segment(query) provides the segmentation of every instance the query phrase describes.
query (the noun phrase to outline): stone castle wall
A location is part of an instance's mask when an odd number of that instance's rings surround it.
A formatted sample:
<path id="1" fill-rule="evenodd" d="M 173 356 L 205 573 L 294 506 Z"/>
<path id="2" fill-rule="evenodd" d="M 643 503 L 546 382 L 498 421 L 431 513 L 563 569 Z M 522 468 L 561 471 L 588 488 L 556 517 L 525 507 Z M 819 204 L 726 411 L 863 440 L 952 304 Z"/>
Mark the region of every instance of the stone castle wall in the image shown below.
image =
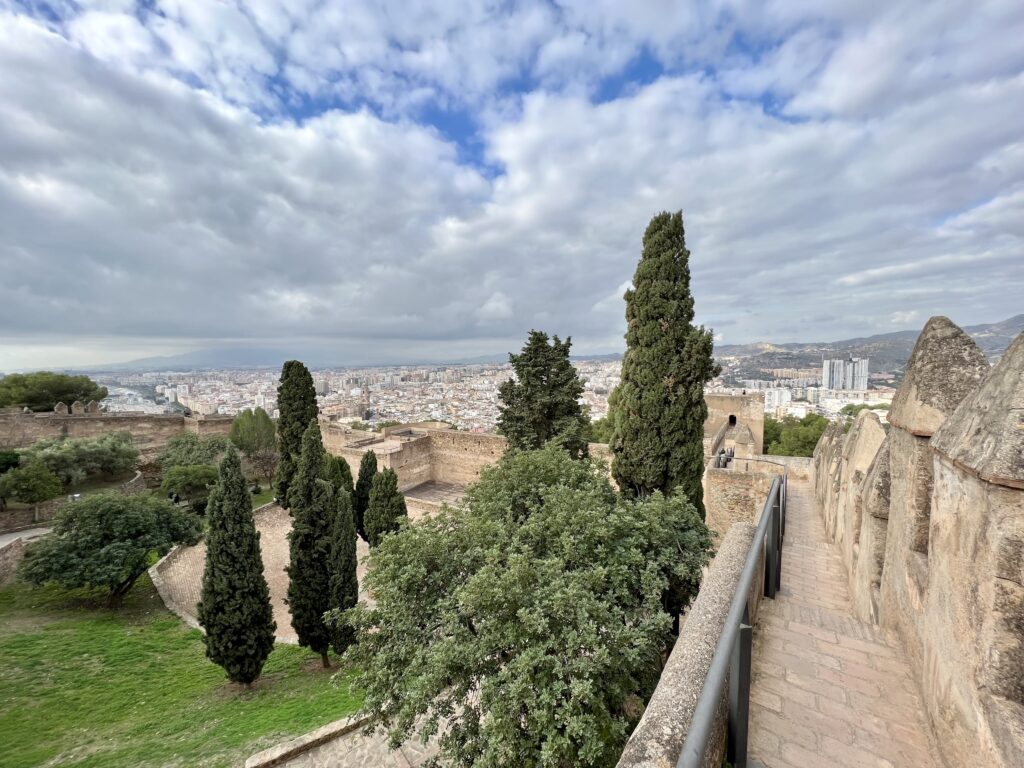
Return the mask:
<path id="1" fill-rule="evenodd" d="M 716 435 L 723 426 L 728 426 L 731 416 L 735 416 L 736 423 L 748 427 L 754 439 L 753 455 L 763 455 L 764 393 L 753 392 L 739 395 L 710 393 L 704 396 L 708 409 L 708 416 L 704 428 L 705 437 Z"/>
<path id="2" fill-rule="evenodd" d="M 0 533 L 8 533 L 47 524 L 55 518 L 59 510 L 72 500 L 70 496 L 61 496 L 50 500 L 26 507 L 10 508 L 0 511 Z M 144 473 L 140 470 L 129 480 L 116 487 L 109 489 L 126 495 L 136 495 L 147 491 Z"/>
<path id="3" fill-rule="evenodd" d="M 136 447 L 145 455 L 154 455 L 174 436 L 186 431 L 191 431 L 202 437 L 217 434 L 228 435 L 233 418 L 226 416 L 186 416 L 179 414 L 106 413 L 100 412 L 68 414 L 58 413 L 22 413 L 9 410 L 0 413 L 0 446 L 11 449 L 28 447 L 42 440 L 62 437 L 88 438 L 116 432 L 126 432 L 130 434 Z"/>
<path id="4" fill-rule="evenodd" d="M 717 469 L 713 467 L 713 461 L 709 461 L 703 479 L 703 498 L 705 509 L 705 522 L 713 534 L 713 544 L 717 549 L 724 536 L 735 523 L 757 524 L 774 478 L 784 472 L 784 468 L 764 461 L 748 460 L 734 460 L 730 468 Z"/>
<path id="5" fill-rule="evenodd" d="M 330 453 L 345 457 L 355 473 L 366 450 L 373 450 L 377 456 L 379 470 L 389 466 L 397 473 L 400 490 L 406 491 L 427 481 L 466 487 L 476 481 L 482 469 L 497 462 L 505 451 L 506 440 L 498 435 L 458 431 L 441 422 L 427 422 L 389 427 L 381 433 L 355 431 L 321 416 L 320 424 L 325 447 Z M 709 416 L 705 424 L 705 436 L 723 433 L 728 429 L 730 416 L 735 416 L 737 424 L 749 431 L 756 453 L 760 453 L 763 442 L 763 399 L 759 393 L 744 395 L 707 395 Z M 610 462 L 611 455 L 607 445 L 590 444 L 591 456 Z"/>
<path id="6" fill-rule="evenodd" d="M 829 536 L 839 545 L 848 574 L 854 606 L 860 618 L 891 628 L 904 646 L 919 682 L 928 717 L 950 765 L 1018 766 L 1024 751 L 1024 335 L 1018 337 L 992 371 L 971 338 L 945 318 L 933 318 L 922 331 L 890 413 L 887 435 L 869 413 L 861 413 L 848 434 L 830 427 L 815 450 L 816 490 Z"/>

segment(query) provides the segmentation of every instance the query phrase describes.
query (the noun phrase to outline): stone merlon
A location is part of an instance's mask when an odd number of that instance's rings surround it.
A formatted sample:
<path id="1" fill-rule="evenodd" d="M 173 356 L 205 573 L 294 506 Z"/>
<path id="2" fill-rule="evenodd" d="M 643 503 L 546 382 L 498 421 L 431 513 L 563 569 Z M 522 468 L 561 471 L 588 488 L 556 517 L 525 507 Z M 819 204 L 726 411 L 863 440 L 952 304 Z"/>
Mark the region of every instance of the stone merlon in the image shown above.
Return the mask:
<path id="1" fill-rule="evenodd" d="M 909 358 L 903 380 L 894 398 L 888 417 L 888 422 L 915 435 L 930 437 L 968 394 L 976 389 L 989 367 L 986 358 L 971 337 L 946 317 L 937 316 L 930 319 L 922 331 Z"/>
<path id="2" fill-rule="evenodd" d="M 976 391 L 967 397 L 930 440 L 933 448 L 950 459 L 955 463 L 991 483 L 1024 489 L 1024 354 L 1024 334 L 1020 334 L 1010 346 Z"/>

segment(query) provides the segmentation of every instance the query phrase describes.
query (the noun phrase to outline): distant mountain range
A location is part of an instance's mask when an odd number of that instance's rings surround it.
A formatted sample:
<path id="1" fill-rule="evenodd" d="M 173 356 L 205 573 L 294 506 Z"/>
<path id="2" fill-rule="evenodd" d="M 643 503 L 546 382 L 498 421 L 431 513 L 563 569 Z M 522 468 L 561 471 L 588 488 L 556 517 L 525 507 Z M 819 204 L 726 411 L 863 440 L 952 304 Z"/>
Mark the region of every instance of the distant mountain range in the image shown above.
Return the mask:
<path id="1" fill-rule="evenodd" d="M 817 367 L 823 356 L 837 357 L 849 355 L 870 357 L 872 371 L 902 371 L 921 329 L 916 329 L 830 342 L 798 342 L 775 344 L 766 342 L 738 345 L 722 345 L 715 348 L 716 357 L 746 358 L 748 363 L 760 367 Z M 122 363 L 79 368 L 85 372 L 121 372 L 138 371 L 279 368 L 285 360 L 299 358 L 312 368 L 330 368 L 339 365 L 338 361 L 317 358 L 312 354 L 304 356 L 301 351 L 264 347 L 228 347 L 206 349 L 175 355 L 143 358 Z M 1024 330 L 1024 313 L 998 323 L 970 326 L 964 328 L 990 358 L 999 356 L 1014 338 Z M 370 364 L 350 363 L 346 367 L 380 367 L 406 365 L 461 365 L 502 363 L 507 361 L 507 353 L 497 353 L 468 358 L 417 362 L 410 361 Z M 621 352 L 610 354 L 573 356 L 581 360 L 615 360 L 621 358 Z"/>
<path id="2" fill-rule="evenodd" d="M 799 342 L 778 344 L 762 343 L 739 345 L 724 345 L 716 347 L 715 352 L 718 357 L 751 358 L 750 362 L 762 367 L 819 367 L 823 357 L 870 357 L 872 371 L 901 371 L 906 364 L 920 331 L 915 329 L 831 342 Z M 963 327 L 990 359 L 1001 355 L 1013 339 L 1024 330 L 1024 313 L 1000 322 Z"/>

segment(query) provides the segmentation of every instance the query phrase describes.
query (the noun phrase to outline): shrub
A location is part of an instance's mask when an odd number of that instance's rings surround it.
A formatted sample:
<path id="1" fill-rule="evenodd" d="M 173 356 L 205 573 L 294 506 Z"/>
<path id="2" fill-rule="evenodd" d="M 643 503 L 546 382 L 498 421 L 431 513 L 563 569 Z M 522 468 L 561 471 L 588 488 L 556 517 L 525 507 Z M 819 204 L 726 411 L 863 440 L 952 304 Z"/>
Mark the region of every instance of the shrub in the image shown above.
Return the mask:
<path id="1" fill-rule="evenodd" d="M 26 462 L 17 468 L 10 470 L 0 477 L 0 498 L 10 498 L 29 504 L 36 504 L 53 498 L 59 495 L 62 490 L 60 479 L 50 471 L 44 463 L 38 458 L 29 458 Z"/>

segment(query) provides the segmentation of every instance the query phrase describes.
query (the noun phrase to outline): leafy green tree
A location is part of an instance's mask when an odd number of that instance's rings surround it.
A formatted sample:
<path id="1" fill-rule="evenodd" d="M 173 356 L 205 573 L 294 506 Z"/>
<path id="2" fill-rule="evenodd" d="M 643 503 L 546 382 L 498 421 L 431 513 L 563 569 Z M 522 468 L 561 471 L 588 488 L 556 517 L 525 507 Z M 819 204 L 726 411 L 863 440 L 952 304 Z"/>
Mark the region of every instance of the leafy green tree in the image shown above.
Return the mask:
<path id="1" fill-rule="evenodd" d="M 712 331 L 694 324 L 694 302 L 690 289 L 689 253 L 685 244 L 682 214 L 659 213 L 651 221 L 643 237 L 643 254 L 633 278 L 633 287 L 626 292 L 627 346 L 623 361 L 621 381 L 613 396 L 615 432 L 611 443 L 613 476 L 624 494 L 641 498 L 659 490 L 669 496 L 679 488 L 703 516 L 703 427 L 707 414 L 703 385 L 721 371 L 712 356 Z"/>
<path id="2" fill-rule="evenodd" d="M 92 400 L 99 401 L 107 397 L 108 391 L 105 387 L 99 386 L 87 376 L 75 376 L 44 371 L 25 374 L 12 374 L 0 379 L 0 407 L 26 407 L 33 411 L 52 411 L 57 404 L 62 402 L 69 406 L 76 401 L 87 403 Z"/>
<path id="3" fill-rule="evenodd" d="M 25 456 L 38 458 L 67 486 L 79 483 L 90 477 L 103 475 L 112 476 L 124 473 L 134 468 L 138 462 L 139 455 L 129 432 L 116 432 L 89 438 L 55 438 L 41 441 L 23 452 Z"/>
<path id="4" fill-rule="evenodd" d="M 371 450 L 364 453 L 361 460 L 353 497 L 353 507 L 355 515 L 355 520 L 358 534 L 364 541 L 368 541 L 365 525 L 365 514 L 368 506 L 374 477 L 377 473 L 377 462 L 375 453 Z"/>
<path id="5" fill-rule="evenodd" d="M 785 456 L 812 456 L 815 447 L 819 439 L 829 423 L 828 418 L 815 414 L 810 414 L 799 420 L 793 417 L 785 417 L 781 423 L 781 434 L 778 440 L 768 446 L 767 454 Z"/>
<path id="6" fill-rule="evenodd" d="M 385 535 L 398 530 L 400 519 L 408 517 L 404 496 L 399 492 L 396 472 L 390 468 L 386 468 L 373 477 L 371 492 L 364 520 L 368 543 L 371 548 L 377 547 Z"/>
<path id="7" fill-rule="evenodd" d="M 241 451 L 252 467 L 268 480 L 272 479 L 279 463 L 276 429 L 272 419 L 263 408 L 258 407 L 253 410 L 247 409 L 240 412 L 233 421 L 229 436 L 230 441 Z"/>
<path id="8" fill-rule="evenodd" d="M 337 654 L 342 655 L 354 641 L 354 631 L 341 616 L 342 612 L 357 605 L 358 599 L 356 532 L 350 492 L 336 486 L 334 496 L 336 509 L 331 537 L 330 586 L 330 605 L 332 620 L 326 621 L 331 637 L 331 645 Z"/>
<path id="9" fill-rule="evenodd" d="M 612 438 L 614 429 L 610 417 L 603 417 L 596 420 L 591 421 L 586 434 L 587 442 L 609 444 Z"/>
<path id="10" fill-rule="evenodd" d="M 299 644 L 320 654 L 324 667 L 329 667 L 328 649 L 331 641 L 331 631 L 324 622 L 324 615 L 331 607 L 331 568 L 332 534 L 337 511 L 337 501 L 333 485 L 326 479 L 325 456 L 319 426 L 315 416 L 309 423 L 303 437 L 298 467 L 292 479 L 289 492 L 293 522 L 289 538 L 290 552 L 288 602 Z"/>
<path id="11" fill-rule="evenodd" d="M 258 407 L 253 410 L 246 409 L 237 414 L 233 421 L 229 435 L 230 440 L 247 458 L 257 452 L 265 450 L 275 450 L 277 443 L 276 428 L 271 418 L 263 408 Z"/>
<path id="12" fill-rule="evenodd" d="M 208 658 L 223 668 L 231 681 L 248 686 L 258 678 L 274 644 L 275 624 L 269 590 L 265 577 L 258 532 L 253 518 L 247 486 L 237 452 L 230 449 L 220 463 L 217 482 L 208 505 L 207 549 L 198 614 L 199 621 L 205 630 L 204 642 Z"/>
<path id="13" fill-rule="evenodd" d="M 174 436 L 170 439 L 156 460 L 164 473 L 170 468 L 176 466 L 204 464 L 214 464 L 227 449 L 228 445 L 227 439 L 219 435 L 210 436 L 202 439 L 192 432 L 185 432 Z"/>
<path id="14" fill-rule="evenodd" d="M 499 386 L 499 407 L 498 432 L 507 438 L 509 450 L 530 450 L 542 447 L 550 440 L 562 445 L 575 459 L 587 455 L 586 433 L 589 427 L 589 420 L 579 400 L 584 390 L 583 384 L 570 360 L 571 337 L 562 342 L 557 335 L 550 339 L 546 333 L 532 330 L 520 354 L 509 354 L 509 360 L 515 373 L 515 379 L 510 379 Z"/>
<path id="15" fill-rule="evenodd" d="M 151 555 L 163 556 L 176 544 L 193 544 L 198 538 L 200 527 L 199 520 L 192 512 L 179 509 L 164 500 L 148 495 L 128 495 L 110 492 L 87 496 L 58 510 L 52 533 L 28 545 L 20 572 L 24 579 L 35 584 L 55 582 L 66 588 L 106 588 L 110 607 L 116 607 L 149 565 Z"/>
<path id="16" fill-rule="evenodd" d="M 685 495 L 667 499 L 659 493 L 635 501 L 619 496 L 589 460 L 576 461 L 552 444 L 541 451 L 508 453 L 495 467 L 487 468 L 460 504 L 385 538 L 373 552 L 366 582 L 376 604 L 361 604 L 344 615 L 357 630 L 357 641 L 345 655 L 356 670 L 371 725 L 386 728 L 394 745 L 419 734 L 432 735 L 447 720 L 441 746 L 445 763 L 455 766 L 612 766 L 616 762 L 645 702 L 660 675 L 660 659 L 671 640 L 671 617 L 664 611 L 663 596 L 674 584 L 680 595 L 695 595 L 710 544 L 709 533 Z"/>
<path id="17" fill-rule="evenodd" d="M 327 479 L 333 484 L 336 490 L 343 490 L 351 498 L 354 493 L 354 485 L 351 470 L 347 461 L 344 457 L 328 455 L 325 460 L 326 464 Z"/>
<path id="18" fill-rule="evenodd" d="M 40 458 L 28 458 L 18 467 L 7 472 L 0 477 L 0 498 L 11 498 L 27 504 L 35 504 L 57 497 L 62 491 L 62 485 L 59 478 L 51 472 Z"/>
<path id="19" fill-rule="evenodd" d="M 302 449 L 303 436 L 311 420 L 316 419 L 318 411 L 314 382 L 309 371 L 301 362 L 292 360 L 284 363 L 278 389 L 278 407 L 280 414 L 277 430 L 279 462 L 277 471 L 276 490 L 279 503 L 286 508 L 290 508 L 289 489 L 297 469 Z"/>
<path id="20" fill-rule="evenodd" d="M 218 468 L 206 464 L 177 466 L 173 467 L 164 473 L 161 489 L 165 494 L 175 494 L 189 502 L 193 510 L 198 514 L 204 514 L 211 489 L 218 479 Z"/>
<path id="21" fill-rule="evenodd" d="M 1 475 L 19 466 L 20 460 L 20 454 L 16 451 L 0 451 L 0 475 Z"/>
<path id="22" fill-rule="evenodd" d="M 780 442 L 781 438 L 783 426 L 782 422 L 770 415 L 765 414 L 763 426 L 763 445 L 769 447 L 774 443 Z"/>

